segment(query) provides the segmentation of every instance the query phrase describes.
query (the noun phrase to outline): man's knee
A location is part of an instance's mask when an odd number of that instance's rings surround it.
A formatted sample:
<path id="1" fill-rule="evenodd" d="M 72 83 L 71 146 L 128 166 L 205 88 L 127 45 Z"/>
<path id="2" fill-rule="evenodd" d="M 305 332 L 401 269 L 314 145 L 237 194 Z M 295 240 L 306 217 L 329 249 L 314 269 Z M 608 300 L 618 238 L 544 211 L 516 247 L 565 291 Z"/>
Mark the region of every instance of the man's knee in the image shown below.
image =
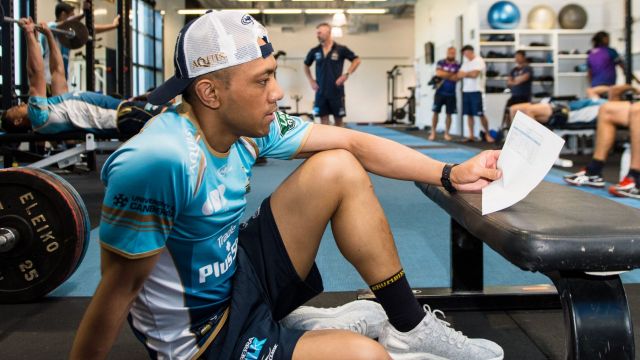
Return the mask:
<path id="1" fill-rule="evenodd" d="M 350 350 L 350 354 L 349 358 L 352 360 L 391 360 L 390 356 L 383 346 L 379 343 L 375 341 L 368 338 L 363 337 L 361 338 L 355 338 L 351 340 L 348 346 Z"/>
<path id="2" fill-rule="evenodd" d="M 322 183 L 335 185 L 346 184 L 350 184 L 354 182 L 361 182 L 363 181 L 370 182 L 366 172 L 360 163 L 350 151 L 339 149 L 320 152 L 314 155 L 307 160 L 307 168 L 313 172 L 314 179 Z"/>

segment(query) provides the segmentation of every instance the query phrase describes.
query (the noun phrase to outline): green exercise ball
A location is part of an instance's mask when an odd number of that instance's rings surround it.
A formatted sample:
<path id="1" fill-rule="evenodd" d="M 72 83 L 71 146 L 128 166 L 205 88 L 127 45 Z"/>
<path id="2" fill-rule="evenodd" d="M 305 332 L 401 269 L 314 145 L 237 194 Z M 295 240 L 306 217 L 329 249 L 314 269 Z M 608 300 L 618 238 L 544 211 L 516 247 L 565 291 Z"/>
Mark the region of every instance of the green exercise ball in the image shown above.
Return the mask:
<path id="1" fill-rule="evenodd" d="M 532 8 L 529 12 L 527 18 L 527 24 L 530 29 L 554 29 L 556 21 L 556 16 L 554 10 L 550 7 L 546 5 L 539 5 Z"/>
<path id="2" fill-rule="evenodd" d="M 561 9 L 559 13 L 558 20 L 561 28 L 566 29 L 583 29 L 586 25 L 588 18 L 587 14 L 585 10 L 582 6 L 575 4 L 568 4 Z"/>

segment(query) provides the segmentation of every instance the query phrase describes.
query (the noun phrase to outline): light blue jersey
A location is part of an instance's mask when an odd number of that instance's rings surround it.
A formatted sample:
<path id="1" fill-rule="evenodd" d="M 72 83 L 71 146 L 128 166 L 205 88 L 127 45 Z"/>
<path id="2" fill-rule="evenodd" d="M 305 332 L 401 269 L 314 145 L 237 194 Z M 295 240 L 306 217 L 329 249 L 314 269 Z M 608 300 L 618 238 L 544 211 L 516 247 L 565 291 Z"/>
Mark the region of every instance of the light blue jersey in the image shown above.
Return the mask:
<path id="1" fill-rule="evenodd" d="M 47 98 L 46 97 L 30 96 L 28 103 L 28 115 L 32 127 L 35 132 L 46 134 L 51 134 L 82 129 L 82 130 L 98 132 L 105 130 L 113 130 L 117 128 L 117 111 L 121 100 L 103 94 L 92 92 L 79 91 L 65 93 L 61 95 Z"/>
<path id="2" fill-rule="evenodd" d="M 260 138 L 241 138 L 225 153 L 218 153 L 207 144 L 187 103 L 177 109 L 165 112 L 149 122 L 142 132 L 130 140 L 109 157 L 102 170 L 102 179 L 106 186 L 100 229 L 101 247 L 129 258 L 140 258 L 160 254 L 160 259 L 142 288 L 130 311 L 133 327 L 146 337 L 145 342 L 148 347 L 158 352 L 160 358 L 192 358 L 211 334 L 207 323 L 222 309 L 226 307 L 230 296 L 232 278 L 235 271 L 239 229 L 246 205 L 245 195 L 250 191 L 251 170 L 258 156 L 285 159 L 293 158 L 303 145 L 311 129 L 311 123 L 277 112 L 268 136 Z"/>

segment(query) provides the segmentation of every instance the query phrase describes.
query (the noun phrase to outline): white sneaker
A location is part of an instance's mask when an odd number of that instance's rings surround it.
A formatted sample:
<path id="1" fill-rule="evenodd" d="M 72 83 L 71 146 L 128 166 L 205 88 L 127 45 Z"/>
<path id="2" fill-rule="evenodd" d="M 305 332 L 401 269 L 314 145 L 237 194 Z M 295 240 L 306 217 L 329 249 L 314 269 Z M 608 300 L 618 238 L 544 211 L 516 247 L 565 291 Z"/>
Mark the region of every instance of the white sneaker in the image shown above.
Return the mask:
<path id="1" fill-rule="evenodd" d="M 502 348 L 495 343 L 484 339 L 469 339 L 459 331 L 451 328 L 449 323 L 437 317 L 440 313 L 444 319 L 444 313 L 438 309 L 432 312 L 427 304 L 424 308 L 426 313 L 425 317 L 418 326 L 406 333 L 397 331 L 389 322 L 385 324 L 379 337 L 379 341 L 389 353 L 394 360 L 502 360 L 504 356 Z"/>
<path id="2" fill-rule="evenodd" d="M 386 321 L 387 317 L 381 305 L 376 302 L 367 300 L 357 300 L 335 308 L 319 308 L 306 306 L 302 306 L 295 310 L 279 322 L 284 326 L 288 328 L 302 330 L 341 329 L 353 331 L 373 339 L 378 338 L 383 325 Z"/>

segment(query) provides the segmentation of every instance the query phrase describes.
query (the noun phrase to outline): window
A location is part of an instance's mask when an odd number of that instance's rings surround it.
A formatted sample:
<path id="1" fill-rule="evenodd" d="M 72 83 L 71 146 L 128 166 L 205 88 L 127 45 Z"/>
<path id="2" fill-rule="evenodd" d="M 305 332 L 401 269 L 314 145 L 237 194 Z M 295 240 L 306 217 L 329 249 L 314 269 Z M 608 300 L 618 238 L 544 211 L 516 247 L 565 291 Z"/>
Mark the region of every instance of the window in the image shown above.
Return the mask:
<path id="1" fill-rule="evenodd" d="M 150 0 L 132 0 L 132 45 L 133 95 L 139 95 L 144 93 L 151 88 L 158 87 L 164 80 L 163 36 L 163 17 L 159 11 L 154 10 L 154 3 Z"/>

